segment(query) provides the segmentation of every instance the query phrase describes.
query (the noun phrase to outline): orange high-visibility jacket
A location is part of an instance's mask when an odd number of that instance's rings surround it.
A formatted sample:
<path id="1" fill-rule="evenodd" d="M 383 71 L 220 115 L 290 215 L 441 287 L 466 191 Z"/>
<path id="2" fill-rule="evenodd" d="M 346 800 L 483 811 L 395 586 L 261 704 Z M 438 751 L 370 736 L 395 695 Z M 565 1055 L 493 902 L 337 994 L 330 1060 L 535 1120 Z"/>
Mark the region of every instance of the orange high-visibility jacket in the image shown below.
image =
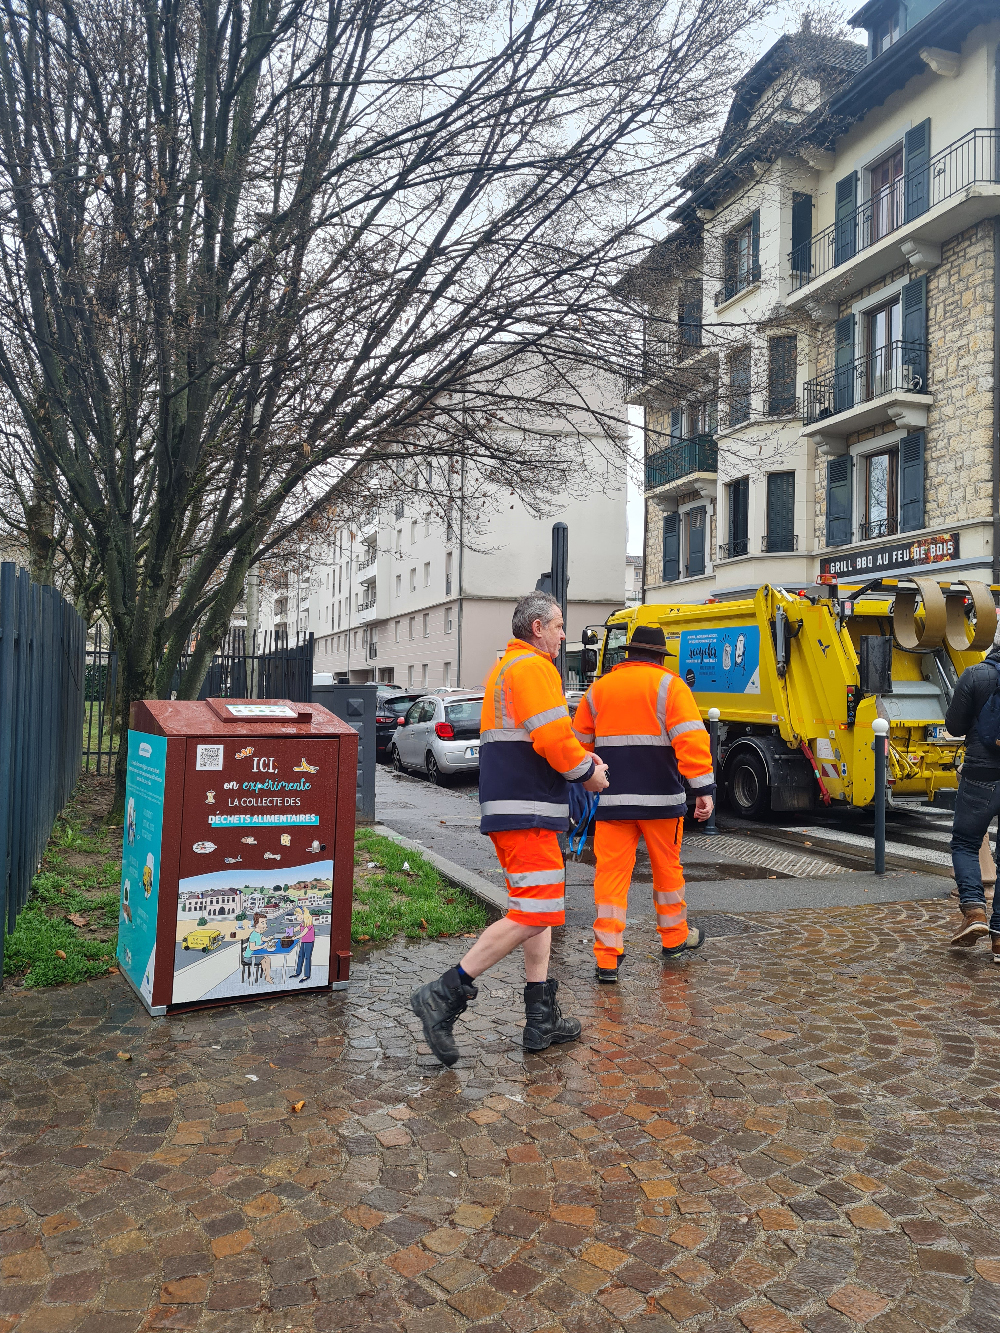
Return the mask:
<path id="1" fill-rule="evenodd" d="M 548 656 L 514 638 L 487 679 L 481 717 L 479 789 L 482 833 L 541 827 L 564 832 L 568 827 L 569 808 L 567 783 L 587 780 L 595 769 L 594 761 L 574 735 L 560 677 Z"/>
<path id="2" fill-rule="evenodd" d="M 575 712 L 574 732 L 587 749 L 595 750 L 609 768 L 609 787 L 601 793 L 596 818 L 602 820 L 647 820 L 683 817 L 687 799 L 683 777 L 696 796 L 716 794 L 709 737 L 690 689 L 683 680 L 659 665 L 644 661 L 626 660 L 593 683 Z"/>

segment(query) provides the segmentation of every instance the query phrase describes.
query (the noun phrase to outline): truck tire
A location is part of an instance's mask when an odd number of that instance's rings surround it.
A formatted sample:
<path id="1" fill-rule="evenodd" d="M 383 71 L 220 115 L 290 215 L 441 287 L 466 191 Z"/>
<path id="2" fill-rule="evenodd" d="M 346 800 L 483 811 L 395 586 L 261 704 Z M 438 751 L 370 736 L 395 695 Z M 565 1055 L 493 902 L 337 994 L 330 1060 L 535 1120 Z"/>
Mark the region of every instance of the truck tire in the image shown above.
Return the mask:
<path id="1" fill-rule="evenodd" d="M 752 748 L 741 747 L 727 764 L 725 784 L 727 803 L 733 813 L 745 818 L 756 819 L 768 814 L 771 808 L 769 782 L 764 761 Z"/>

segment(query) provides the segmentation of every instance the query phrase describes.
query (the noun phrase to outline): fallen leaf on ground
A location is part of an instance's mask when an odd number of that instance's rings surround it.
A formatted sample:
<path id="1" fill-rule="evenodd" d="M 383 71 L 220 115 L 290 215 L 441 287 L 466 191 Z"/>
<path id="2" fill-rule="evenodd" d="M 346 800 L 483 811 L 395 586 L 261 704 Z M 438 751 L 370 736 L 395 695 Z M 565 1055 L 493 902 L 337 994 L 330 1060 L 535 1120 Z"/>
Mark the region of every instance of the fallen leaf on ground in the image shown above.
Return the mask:
<path id="1" fill-rule="evenodd" d="M 305 1104 L 305 1100 L 300 1100 L 300 1101 L 292 1105 L 292 1111 L 296 1113 L 300 1112 L 303 1108 Z"/>
<path id="2" fill-rule="evenodd" d="M 72 913 L 67 915 L 66 919 L 76 926 L 81 928 L 86 926 L 90 923 L 88 917 L 78 913 Z"/>
<path id="3" fill-rule="evenodd" d="M 427 923 L 425 919 L 421 919 L 420 923 L 420 927 L 422 930 L 426 930 L 429 928 Z"/>
<path id="4" fill-rule="evenodd" d="M 117 1051 L 117 1059 L 124 1061 L 131 1061 L 133 1057 L 129 1052 L 121 1051 Z"/>
<path id="5" fill-rule="evenodd" d="M 55 949 L 55 956 L 63 960 L 65 960 L 67 957 L 66 953 L 60 949 Z"/>

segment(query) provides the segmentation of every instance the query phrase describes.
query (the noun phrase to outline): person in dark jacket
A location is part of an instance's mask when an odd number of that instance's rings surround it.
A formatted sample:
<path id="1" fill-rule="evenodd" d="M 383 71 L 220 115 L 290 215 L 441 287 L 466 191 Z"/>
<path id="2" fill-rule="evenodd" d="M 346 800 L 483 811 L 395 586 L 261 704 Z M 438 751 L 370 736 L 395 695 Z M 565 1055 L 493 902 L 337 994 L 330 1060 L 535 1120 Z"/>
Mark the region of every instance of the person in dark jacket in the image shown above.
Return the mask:
<path id="1" fill-rule="evenodd" d="M 951 841 L 951 851 L 963 920 L 952 940 L 954 947 L 970 947 L 987 934 L 991 934 L 993 961 L 1000 965 L 1000 909 L 995 894 L 991 920 L 987 925 L 986 905 L 979 855 L 981 845 L 993 819 L 1000 813 L 1000 747 L 988 747 L 977 733 L 976 722 L 983 708 L 1000 683 L 997 670 L 989 663 L 1000 660 L 1000 632 L 986 660 L 967 668 L 960 677 L 944 720 L 950 735 L 966 737 L 965 761 L 962 767 Z"/>

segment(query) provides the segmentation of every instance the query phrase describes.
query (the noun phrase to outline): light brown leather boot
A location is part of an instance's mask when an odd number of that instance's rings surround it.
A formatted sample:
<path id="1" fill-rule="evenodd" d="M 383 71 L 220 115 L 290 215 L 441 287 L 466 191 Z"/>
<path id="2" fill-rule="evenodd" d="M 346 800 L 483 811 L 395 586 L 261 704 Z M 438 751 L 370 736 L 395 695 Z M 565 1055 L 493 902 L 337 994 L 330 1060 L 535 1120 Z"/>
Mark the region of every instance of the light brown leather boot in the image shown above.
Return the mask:
<path id="1" fill-rule="evenodd" d="M 985 908 L 977 906 L 971 906 L 964 909 L 962 922 L 951 942 L 953 947 L 971 947 L 981 938 L 989 933 L 986 917 Z"/>

